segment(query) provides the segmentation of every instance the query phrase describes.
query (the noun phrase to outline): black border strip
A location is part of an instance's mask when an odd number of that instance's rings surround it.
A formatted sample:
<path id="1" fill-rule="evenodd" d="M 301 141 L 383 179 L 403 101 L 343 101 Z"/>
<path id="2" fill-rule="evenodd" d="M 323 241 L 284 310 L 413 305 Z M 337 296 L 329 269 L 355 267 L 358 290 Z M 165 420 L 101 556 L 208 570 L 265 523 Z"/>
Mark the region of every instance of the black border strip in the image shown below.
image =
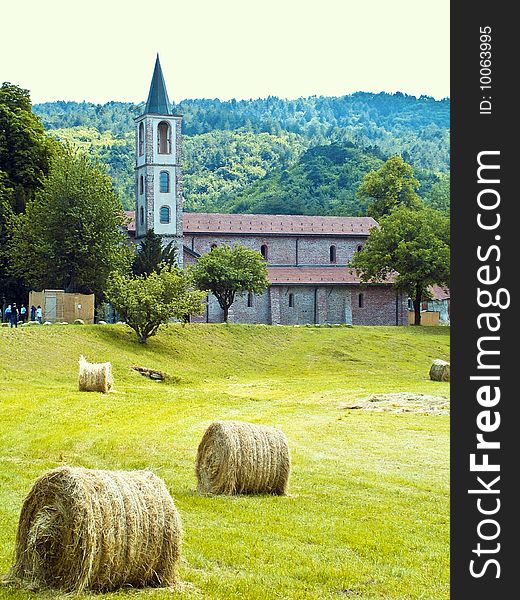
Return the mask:
<path id="1" fill-rule="evenodd" d="M 511 149 L 517 129 L 518 110 L 513 110 L 518 69 L 515 64 L 519 54 L 517 44 L 520 35 L 513 31 L 512 3 L 475 1 L 451 3 L 452 255 L 451 316 L 452 324 L 451 453 L 451 597 L 458 600 L 501 599 L 516 597 L 517 554 L 518 502 L 512 487 L 519 479 L 516 464 L 520 445 L 518 384 L 514 387 L 513 375 L 518 345 L 514 295 L 512 291 L 513 274 L 517 272 L 518 248 L 513 230 L 519 193 L 513 186 L 520 167 L 515 164 L 520 153 Z M 479 306 L 477 295 L 479 286 L 496 296 L 500 288 L 511 292 L 511 304 L 508 308 Z M 491 385 L 492 398 L 496 396 L 495 387 L 500 387 L 500 401 L 494 406 L 483 406 L 478 400 L 478 390 Z M 490 76 L 481 56 L 481 27 L 484 41 L 490 27 L 491 61 Z M 479 425 L 493 430 L 483 433 L 485 440 L 500 443 L 500 449 L 477 449 Z M 483 463 L 487 453 L 489 463 L 499 467 L 500 471 L 470 470 L 470 457 L 473 453 L 477 464 Z M 500 366 L 498 369 L 478 368 L 478 340 L 482 349 L 498 350 L 501 354 L 481 355 L 481 364 Z M 483 152 L 496 152 L 479 156 L 482 163 L 500 165 L 500 169 L 480 171 L 482 182 L 478 182 L 478 155 Z M 477 219 L 480 211 L 482 220 L 489 224 L 500 214 L 500 223 L 495 230 L 480 229 Z M 478 269 L 488 264 L 489 270 L 480 271 L 481 278 L 494 279 L 500 268 L 500 280 L 495 284 L 482 284 L 478 279 Z M 493 198 L 501 200 L 495 210 L 482 210 L 478 205 L 478 196 L 484 190 L 480 200 L 491 205 Z M 482 317 L 478 328 L 478 316 L 484 313 L 495 313 L 499 316 L 488 320 Z M 500 380 L 471 380 L 472 376 L 486 377 L 499 376 Z M 490 332 L 488 325 L 491 321 L 494 327 L 501 323 L 498 331 Z M 505 306 L 507 294 L 502 291 L 500 304 Z M 491 89 L 483 87 L 488 81 L 491 77 Z M 481 297 L 481 304 L 485 304 L 486 294 Z M 483 336 L 499 338 L 483 340 Z M 489 487 L 487 493 L 482 482 Z"/>

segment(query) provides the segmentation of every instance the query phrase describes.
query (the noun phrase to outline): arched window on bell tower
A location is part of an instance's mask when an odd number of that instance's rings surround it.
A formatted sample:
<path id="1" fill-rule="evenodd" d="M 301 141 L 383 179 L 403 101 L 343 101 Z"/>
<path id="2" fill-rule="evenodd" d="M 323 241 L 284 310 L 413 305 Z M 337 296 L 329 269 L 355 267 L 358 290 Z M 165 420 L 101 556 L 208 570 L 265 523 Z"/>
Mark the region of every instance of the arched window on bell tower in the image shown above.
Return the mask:
<path id="1" fill-rule="evenodd" d="M 158 138 L 157 142 L 158 146 L 158 154 L 171 154 L 171 127 L 169 123 L 165 121 L 161 121 L 158 126 Z"/>
<path id="2" fill-rule="evenodd" d="M 160 192 L 162 193 L 166 193 L 170 192 L 170 180 L 169 173 L 166 171 L 161 171 L 160 174 Z"/>

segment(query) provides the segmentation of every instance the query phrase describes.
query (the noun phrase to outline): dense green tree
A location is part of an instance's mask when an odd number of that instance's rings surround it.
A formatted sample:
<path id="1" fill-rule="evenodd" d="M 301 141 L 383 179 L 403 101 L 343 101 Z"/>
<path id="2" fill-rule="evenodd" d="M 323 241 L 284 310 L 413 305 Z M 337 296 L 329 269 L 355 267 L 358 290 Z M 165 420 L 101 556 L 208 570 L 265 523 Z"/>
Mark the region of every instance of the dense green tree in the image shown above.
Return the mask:
<path id="1" fill-rule="evenodd" d="M 418 208 L 422 202 L 416 191 L 419 186 L 419 182 L 414 176 L 412 166 L 405 162 L 401 156 L 396 155 L 389 158 L 380 169 L 371 171 L 364 176 L 363 181 L 358 190 L 358 196 L 367 203 L 367 214 L 377 219 L 389 214 L 398 206 L 405 206 L 411 208 Z"/>
<path id="2" fill-rule="evenodd" d="M 380 219 L 380 228 L 373 228 L 363 250 L 355 254 L 350 266 L 356 269 L 365 283 L 381 281 L 393 274 L 397 286 L 406 292 L 413 300 L 415 316 L 415 325 L 421 325 L 421 302 L 428 297 L 428 287 L 435 284 L 448 286 L 450 274 L 449 220 L 438 211 L 428 208 L 415 210 L 405 206 L 399 206 L 393 210 L 391 214 Z"/>
<path id="3" fill-rule="evenodd" d="M 199 289 L 211 291 L 216 298 L 224 313 L 224 322 L 228 321 L 229 309 L 232 305 L 237 295 L 242 295 L 248 292 L 260 294 L 269 286 L 268 274 L 265 261 L 260 253 L 249 248 L 239 245 L 233 247 L 222 245 L 201 256 L 193 269 L 193 276 L 195 284 Z"/>
<path id="4" fill-rule="evenodd" d="M 185 271 L 181 271 L 171 265 L 167 265 L 159 272 L 154 272 L 147 276 L 137 276 L 131 277 L 115 272 L 110 275 L 107 285 L 107 298 L 121 315 L 128 326 L 134 330 L 140 343 L 146 343 L 147 339 L 156 334 L 161 325 L 166 324 L 173 318 L 186 322 L 191 315 L 202 314 L 206 292 L 193 289 L 193 284 L 190 274 Z"/>
<path id="5" fill-rule="evenodd" d="M 102 297 L 105 283 L 110 271 L 119 268 L 130 268 L 131 251 L 125 244 L 122 229 L 124 215 L 121 204 L 113 190 L 111 180 L 101 167 L 81 152 L 67 149 L 64 153 L 54 158 L 47 178 L 34 199 L 28 203 L 25 213 L 17 218 L 11 246 L 13 272 L 34 288 L 54 288 L 87 293 L 94 293 Z"/>
<path id="6" fill-rule="evenodd" d="M 27 201 L 33 197 L 36 190 L 40 187 L 45 176 L 48 172 L 51 159 L 58 149 L 59 145 L 54 139 L 46 135 L 44 128 L 40 120 L 33 112 L 28 90 L 6 82 L 0 88 L 0 172 L 4 173 L 3 187 L 14 190 L 11 201 L 15 214 L 23 211 Z"/>
<path id="7" fill-rule="evenodd" d="M 13 209 L 13 190 L 5 185 L 7 177 L 5 173 L 0 172 L 0 309 L 5 302 L 21 301 L 20 294 L 23 289 L 20 282 L 13 277 L 11 271 L 9 247 L 15 216 Z"/>
<path id="8" fill-rule="evenodd" d="M 150 229 L 142 240 L 136 254 L 132 264 L 132 272 L 136 275 L 148 275 L 154 272 L 159 272 L 164 265 L 175 265 L 177 262 L 177 249 L 172 241 L 164 247 L 162 245 L 162 238 Z"/>
<path id="9" fill-rule="evenodd" d="M 449 174 L 442 173 L 437 176 L 437 181 L 431 186 L 430 190 L 425 199 L 425 203 L 429 206 L 446 214 L 449 214 L 451 202 L 450 199 L 450 178 Z"/>

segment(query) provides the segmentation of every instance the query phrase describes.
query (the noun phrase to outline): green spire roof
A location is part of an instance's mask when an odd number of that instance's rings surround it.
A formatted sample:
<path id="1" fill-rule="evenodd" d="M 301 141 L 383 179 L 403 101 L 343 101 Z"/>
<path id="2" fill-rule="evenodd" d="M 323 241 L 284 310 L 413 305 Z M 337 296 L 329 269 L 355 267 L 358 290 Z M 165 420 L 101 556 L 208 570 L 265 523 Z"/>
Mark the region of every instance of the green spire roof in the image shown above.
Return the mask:
<path id="1" fill-rule="evenodd" d="M 146 114 L 150 113 L 155 114 L 167 115 L 172 114 L 165 83 L 159 59 L 159 55 L 157 54 L 152 80 L 148 97 L 144 112 Z"/>

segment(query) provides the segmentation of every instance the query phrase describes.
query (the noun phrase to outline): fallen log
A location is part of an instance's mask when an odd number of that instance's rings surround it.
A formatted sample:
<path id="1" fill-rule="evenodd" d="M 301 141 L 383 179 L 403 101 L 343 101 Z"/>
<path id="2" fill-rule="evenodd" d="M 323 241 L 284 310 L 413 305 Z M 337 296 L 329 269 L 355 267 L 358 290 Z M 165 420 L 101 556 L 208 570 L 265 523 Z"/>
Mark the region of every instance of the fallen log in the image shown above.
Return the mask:
<path id="1" fill-rule="evenodd" d="M 132 365 L 130 368 L 138 372 L 142 375 L 148 377 L 153 380 L 162 381 L 169 378 L 168 374 L 164 372 L 137 365 Z"/>

